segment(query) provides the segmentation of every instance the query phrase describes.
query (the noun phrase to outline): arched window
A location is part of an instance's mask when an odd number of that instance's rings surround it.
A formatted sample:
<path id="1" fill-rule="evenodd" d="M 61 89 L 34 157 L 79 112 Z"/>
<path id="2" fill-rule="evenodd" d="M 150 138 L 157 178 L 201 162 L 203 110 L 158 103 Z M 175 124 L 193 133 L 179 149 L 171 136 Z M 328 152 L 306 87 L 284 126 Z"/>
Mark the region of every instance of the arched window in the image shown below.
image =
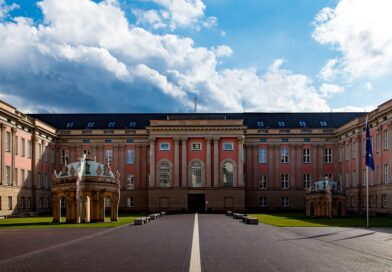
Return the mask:
<path id="1" fill-rule="evenodd" d="M 165 187 L 169 186 L 170 184 L 170 166 L 168 162 L 162 162 L 159 169 L 159 176 L 160 186 Z"/>
<path id="2" fill-rule="evenodd" d="M 200 162 L 193 162 L 191 168 L 191 177 L 192 187 L 201 187 L 202 183 L 201 176 L 202 178 L 202 166 Z"/>
<path id="3" fill-rule="evenodd" d="M 226 187 L 232 187 L 233 185 L 233 179 L 234 175 L 233 174 L 234 168 L 233 164 L 229 162 L 225 162 L 223 165 L 223 186 Z"/>

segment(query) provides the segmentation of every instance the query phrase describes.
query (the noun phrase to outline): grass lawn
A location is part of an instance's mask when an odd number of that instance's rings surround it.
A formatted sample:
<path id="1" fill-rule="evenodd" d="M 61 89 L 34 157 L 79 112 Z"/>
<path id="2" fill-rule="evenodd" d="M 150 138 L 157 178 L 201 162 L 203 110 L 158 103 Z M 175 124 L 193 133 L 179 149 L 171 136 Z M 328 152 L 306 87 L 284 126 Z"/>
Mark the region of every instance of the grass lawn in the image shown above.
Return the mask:
<path id="1" fill-rule="evenodd" d="M 333 226 L 342 227 L 366 227 L 366 216 L 353 215 L 349 215 L 344 217 L 322 218 L 314 218 L 306 217 L 304 213 L 296 212 L 289 212 L 283 213 L 270 213 L 252 214 L 248 214 L 248 215 L 259 219 L 260 222 L 271 225 L 281 227 L 329 227 Z M 370 227 L 392 227 L 392 217 L 388 216 L 371 216 L 369 219 L 369 223 Z"/>
<path id="2" fill-rule="evenodd" d="M 16 218 L 0 219 L 0 229 L 11 228 L 104 228 L 115 227 L 127 224 L 133 223 L 135 218 L 141 217 L 141 214 L 119 214 L 119 222 L 88 223 L 77 224 L 65 223 L 52 223 L 52 217 L 50 216 L 26 217 L 24 218 Z"/>

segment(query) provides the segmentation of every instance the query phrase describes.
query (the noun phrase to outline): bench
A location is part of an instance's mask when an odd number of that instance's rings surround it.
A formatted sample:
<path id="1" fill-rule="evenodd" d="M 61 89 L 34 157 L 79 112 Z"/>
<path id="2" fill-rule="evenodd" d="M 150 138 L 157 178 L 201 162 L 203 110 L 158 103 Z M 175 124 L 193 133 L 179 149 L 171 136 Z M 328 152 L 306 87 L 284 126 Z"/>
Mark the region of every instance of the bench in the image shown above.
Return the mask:
<path id="1" fill-rule="evenodd" d="M 258 221 L 259 222 L 257 218 L 250 217 L 246 216 L 245 218 L 244 216 L 245 220 L 244 222 L 247 224 L 258 225 Z"/>
<path id="2" fill-rule="evenodd" d="M 233 218 L 236 219 L 241 219 L 246 215 L 238 213 L 237 213 L 233 213 Z"/>
<path id="3" fill-rule="evenodd" d="M 149 215 L 149 217 L 152 219 L 150 220 L 155 220 L 159 218 L 160 216 L 161 215 L 156 213 L 154 214 Z"/>
<path id="4" fill-rule="evenodd" d="M 147 223 L 148 221 L 147 217 L 140 217 L 142 218 L 138 218 L 134 220 L 134 225 L 142 225 Z"/>
<path id="5" fill-rule="evenodd" d="M 226 216 L 232 216 L 233 212 L 231 211 L 226 211 Z"/>
<path id="6" fill-rule="evenodd" d="M 165 216 L 166 214 L 166 212 L 160 212 L 160 216 Z"/>
<path id="7" fill-rule="evenodd" d="M 38 212 L 30 212 L 29 215 L 32 216 L 39 216 L 40 213 Z"/>

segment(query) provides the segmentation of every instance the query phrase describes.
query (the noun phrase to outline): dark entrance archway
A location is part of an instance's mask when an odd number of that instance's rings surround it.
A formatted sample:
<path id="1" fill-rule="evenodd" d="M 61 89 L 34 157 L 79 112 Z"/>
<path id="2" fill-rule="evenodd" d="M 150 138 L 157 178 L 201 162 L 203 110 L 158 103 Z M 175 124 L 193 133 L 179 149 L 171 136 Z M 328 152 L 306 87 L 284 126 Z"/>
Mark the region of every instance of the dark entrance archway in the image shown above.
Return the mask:
<path id="1" fill-rule="evenodd" d="M 200 213 L 205 211 L 205 194 L 188 194 L 188 211 L 193 213 L 197 212 Z"/>

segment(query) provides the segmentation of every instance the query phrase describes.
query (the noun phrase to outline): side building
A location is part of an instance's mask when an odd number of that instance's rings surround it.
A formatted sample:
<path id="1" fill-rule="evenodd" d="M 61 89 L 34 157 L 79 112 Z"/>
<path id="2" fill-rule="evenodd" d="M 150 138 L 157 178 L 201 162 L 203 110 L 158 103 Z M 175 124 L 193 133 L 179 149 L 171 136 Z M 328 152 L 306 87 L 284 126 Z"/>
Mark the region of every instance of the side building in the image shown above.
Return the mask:
<path id="1" fill-rule="evenodd" d="M 364 124 L 366 115 L 362 113 L 208 113 L 182 114 L 24 114 L 4 102 L 0 102 L 1 142 L 1 156 L 0 215 L 14 214 L 50 210 L 51 200 L 50 181 L 53 170 L 60 170 L 64 164 L 76 161 L 83 154 L 90 154 L 99 162 L 109 162 L 113 172 L 119 170 L 121 187 L 120 209 L 135 211 L 145 210 L 188 211 L 221 211 L 227 209 L 244 210 L 287 209 L 305 209 L 305 191 L 312 183 L 327 176 L 345 187 L 347 210 L 354 212 L 363 210 L 364 174 Z M 391 171 L 392 157 L 389 146 L 392 141 L 392 99 L 368 114 L 374 146 L 376 169 L 371 178 L 370 199 L 371 210 L 378 213 L 392 213 Z"/>

